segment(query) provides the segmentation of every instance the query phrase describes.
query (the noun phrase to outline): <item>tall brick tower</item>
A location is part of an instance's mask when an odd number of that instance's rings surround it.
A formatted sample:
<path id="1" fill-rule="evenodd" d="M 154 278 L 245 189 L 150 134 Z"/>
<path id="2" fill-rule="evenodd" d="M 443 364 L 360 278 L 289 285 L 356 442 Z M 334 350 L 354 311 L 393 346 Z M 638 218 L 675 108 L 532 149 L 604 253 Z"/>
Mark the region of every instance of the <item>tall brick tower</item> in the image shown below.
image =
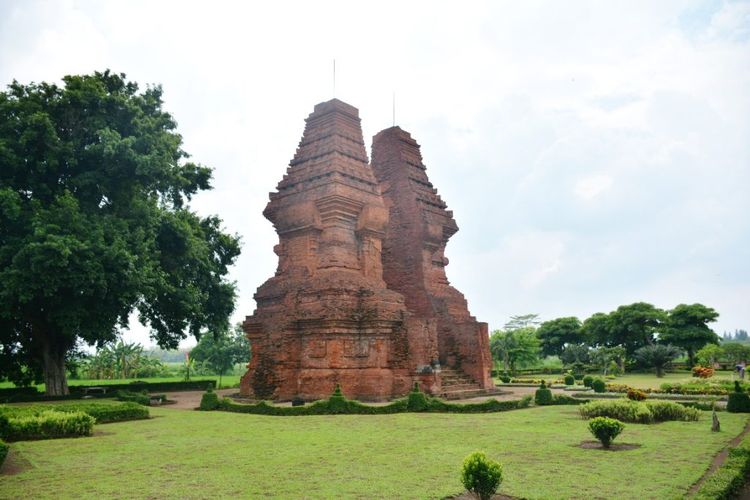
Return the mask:
<path id="1" fill-rule="evenodd" d="M 438 350 L 441 369 L 442 392 L 449 392 L 452 384 L 458 389 L 471 389 L 472 383 L 476 383 L 483 389 L 493 388 L 487 323 L 478 322 L 469 313 L 467 302 L 462 294 L 449 284 L 445 271 L 448 260 L 444 254 L 447 241 L 459 229 L 451 213 L 428 179 L 418 143 L 408 134 L 397 126 L 380 131 L 373 139 L 372 152 L 372 166 L 389 213 L 389 220 L 383 245 L 383 274 L 388 287 L 405 295 L 407 308 L 418 318 L 436 320 Z"/>
<path id="2" fill-rule="evenodd" d="M 386 287 L 382 272 L 381 249 L 388 219 L 378 183 L 368 163 L 357 109 L 337 99 L 316 105 L 307 119 L 303 137 L 285 175 L 270 198 L 263 215 L 273 223 L 280 242 L 274 249 L 279 258 L 277 273 L 260 287 L 255 295 L 257 310 L 244 321 L 243 327 L 251 343 L 252 357 L 241 383 L 241 395 L 286 400 L 299 396 L 308 399 L 327 397 L 338 382 L 348 397 L 366 400 L 385 399 L 406 393 L 414 380 L 421 380 L 429 390 L 434 384 L 435 376 L 430 369 L 420 377 L 418 370 L 437 358 L 437 344 L 409 337 L 407 331 L 427 331 L 406 309 L 403 295 Z"/>

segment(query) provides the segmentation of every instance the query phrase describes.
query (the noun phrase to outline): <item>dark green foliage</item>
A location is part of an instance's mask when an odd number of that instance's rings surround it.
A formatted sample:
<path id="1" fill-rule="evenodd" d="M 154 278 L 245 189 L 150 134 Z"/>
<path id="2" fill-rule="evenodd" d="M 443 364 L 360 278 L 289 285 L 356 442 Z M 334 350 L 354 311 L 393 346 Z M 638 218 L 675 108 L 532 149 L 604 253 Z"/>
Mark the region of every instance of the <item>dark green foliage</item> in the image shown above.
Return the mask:
<path id="1" fill-rule="evenodd" d="M 123 390 L 119 390 L 117 393 L 117 398 L 119 401 L 134 402 L 144 406 L 150 406 L 150 398 L 148 394 L 144 392 L 135 392 Z"/>
<path id="2" fill-rule="evenodd" d="M 705 480 L 693 498 L 700 500 L 726 500 L 736 498 L 739 493 L 745 484 L 748 474 L 750 474 L 750 444 L 744 442 L 738 447 L 734 448 L 730 448 L 728 458 L 714 473 Z"/>
<path id="3" fill-rule="evenodd" d="M 1 468 L 7 455 L 9 450 L 9 446 L 1 439 L 0 440 L 0 466 Z"/>
<path id="4" fill-rule="evenodd" d="M 46 410 L 40 413 L 20 416 L 15 418 L 9 418 L 9 425 L 4 438 L 10 441 L 59 438 L 85 436 L 91 435 L 95 422 L 95 418 L 81 411 L 73 412 L 65 412 L 50 410 Z"/>
<path id="5" fill-rule="evenodd" d="M 465 458 L 462 466 L 461 477 L 462 483 L 467 490 L 475 495 L 481 500 L 489 500 L 496 492 L 502 480 L 502 467 L 500 463 L 490 459 L 482 452 L 474 452 Z"/>
<path id="6" fill-rule="evenodd" d="M 552 404 L 553 400 L 552 393 L 550 389 L 546 387 L 545 382 L 542 382 L 539 388 L 535 393 L 535 404 L 540 405 L 547 405 Z"/>
<path id="7" fill-rule="evenodd" d="M 210 389 L 204 393 L 201 399 L 200 405 L 199 409 L 205 411 L 210 411 L 218 409 L 219 405 L 219 399 L 217 394 Z"/>
<path id="8" fill-rule="evenodd" d="M 695 363 L 695 352 L 708 344 L 719 344 L 719 337 L 708 327 L 708 323 L 716 321 L 719 314 L 712 308 L 697 303 L 692 305 L 680 304 L 670 311 L 666 319 L 666 327 L 659 335 L 661 342 L 668 343 L 685 350 L 688 354 L 688 364 L 691 368 Z"/>
<path id="9" fill-rule="evenodd" d="M 408 412 L 408 397 L 396 400 L 387 405 L 377 406 L 366 405 L 357 401 L 347 399 L 334 393 L 329 399 L 316 401 L 308 405 L 292 407 L 280 406 L 274 406 L 263 401 L 253 405 L 235 403 L 228 398 L 224 398 L 219 401 L 219 410 L 241 413 L 282 416 L 324 415 L 339 414 L 391 414 Z M 427 407 L 421 411 L 439 413 L 488 413 L 505 411 L 530 407 L 531 399 L 530 395 L 516 401 L 500 401 L 493 399 L 489 399 L 480 403 L 462 404 L 445 402 L 439 399 L 425 396 L 427 403 Z"/>
<path id="10" fill-rule="evenodd" d="M 604 380 L 600 378 L 594 378 L 591 382 L 591 386 L 596 393 L 601 393 L 606 392 L 606 384 Z"/>
<path id="11" fill-rule="evenodd" d="M 612 441 L 621 433 L 625 426 L 622 422 L 616 419 L 605 417 L 595 417 L 589 421 L 589 430 L 602 444 L 604 448 L 609 448 Z"/>
<path id="12" fill-rule="evenodd" d="M 536 333 L 540 340 L 540 344 L 542 355 L 547 356 L 561 355 L 566 345 L 579 344 L 583 343 L 585 339 L 581 331 L 581 322 L 575 317 L 565 317 L 547 321 L 541 324 Z"/>
<path id="13" fill-rule="evenodd" d="M 9 427 L 9 417 L 4 413 L 0 413 L 0 437 L 5 436 L 8 431 Z"/>
<path id="14" fill-rule="evenodd" d="M 564 381 L 565 385 L 575 385 L 575 377 L 571 374 L 567 374 L 566 376 L 565 374 Z"/>
<path id="15" fill-rule="evenodd" d="M 547 404 L 556 405 L 582 405 L 590 401 L 586 399 L 575 398 L 564 394 L 554 394 L 552 401 Z"/>
<path id="16" fill-rule="evenodd" d="M 657 377 L 662 377 L 666 369 L 674 359 L 678 357 L 681 353 L 680 349 L 671 345 L 656 344 L 642 347 L 636 350 L 634 354 L 635 358 L 641 363 L 646 366 L 655 368 Z"/>
<path id="17" fill-rule="evenodd" d="M 413 389 L 408 395 L 407 410 L 413 412 L 417 412 L 426 411 L 429 406 L 426 395 L 419 390 L 419 385 L 415 382 Z"/>
<path id="18" fill-rule="evenodd" d="M 587 375 L 583 377 L 583 385 L 586 387 L 592 387 L 592 383 L 594 379 L 594 377 L 590 375 Z"/>
<path id="19" fill-rule="evenodd" d="M 220 218 L 199 216 L 186 205 L 194 194 L 210 188 L 211 169 L 186 160 L 174 119 L 162 109 L 162 89 L 156 85 L 139 92 L 138 85 L 108 71 L 91 75 L 62 77 L 62 85 L 45 83 L 24 85 L 14 81 L 0 97 L 0 284 L 0 375 L 21 383 L 43 378 L 48 395 L 68 394 L 65 366 L 78 341 L 99 345 L 115 340 L 119 326 L 127 325 L 130 313 L 137 307 L 142 324 L 149 325 L 159 346 L 173 348 L 189 334 L 198 336 L 202 330 L 225 329 L 234 305 L 235 285 L 224 279 L 239 253 L 238 238 L 222 232 Z"/>
<path id="20" fill-rule="evenodd" d="M 591 401 L 578 407 L 582 418 L 609 417 L 625 422 L 648 424 L 670 420 L 681 421 L 697 421 L 700 417 L 700 411 L 694 408 L 689 408 L 674 402 L 662 401 L 651 401 L 641 402 L 624 399 L 606 400 Z"/>
<path id="21" fill-rule="evenodd" d="M 737 413 L 750 413 L 750 397 L 742 388 L 739 381 L 735 381 L 735 387 L 733 392 L 729 393 L 728 398 L 727 406 L 726 408 L 728 412 Z"/>

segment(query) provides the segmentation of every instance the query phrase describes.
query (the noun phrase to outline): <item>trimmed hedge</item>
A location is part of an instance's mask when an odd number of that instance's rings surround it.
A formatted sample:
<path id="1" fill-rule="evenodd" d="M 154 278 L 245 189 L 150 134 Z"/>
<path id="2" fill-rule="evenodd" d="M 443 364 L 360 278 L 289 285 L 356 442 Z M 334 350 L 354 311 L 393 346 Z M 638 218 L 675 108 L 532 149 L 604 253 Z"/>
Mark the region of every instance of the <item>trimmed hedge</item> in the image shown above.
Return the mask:
<path id="1" fill-rule="evenodd" d="M 83 385 L 69 386 L 70 395 L 48 396 L 40 392 L 34 387 L 0 389 L 0 403 L 23 402 L 34 402 L 82 399 L 85 389 L 96 387 L 102 387 L 107 390 L 107 394 L 89 394 L 86 398 L 110 398 L 119 391 L 142 392 L 150 393 L 159 392 L 174 392 L 196 390 L 205 390 L 209 387 L 216 388 L 216 380 L 193 380 L 189 381 L 165 382 L 154 382 L 136 381 L 126 384 L 105 384 L 93 386 Z"/>
<path id="2" fill-rule="evenodd" d="M 200 404 L 199 409 L 204 411 L 208 411 L 215 410 L 219 407 L 219 399 L 217 394 L 210 389 L 205 393 L 203 395 Z"/>
<path id="3" fill-rule="evenodd" d="M 680 421 L 697 421 L 700 416 L 700 411 L 694 408 L 689 408 L 674 402 L 666 401 L 651 401 L 641 402 L 624 399 L 617 400 L 592 401 L 579 407 L 580 414 L 584 418 L 606 417 L 613 418 L 625 422 L 648 424 L 658 422 L 675 420 Z"/>
<path id="4" fill-rule="evenodd" d="M 535 399 L 534 397 L 535 404 L 540 406 L 544 405 L 548 405 L 552 404 L 553 400 L 553 396 L 551 391 L 546 385 L 544 381 L 543 381 L 540 386 L 535 392 Z"/>
<path id="5" fill-rule="evenodd" d="M 0 440 L 0 467 L 1 467 L 7 455 L 9 450 L 9 446 L 1 439 Z"/>
<path id="6" fill-rule="evenodd" d="M 726 462 L 719 467 L 714 473 L 705 480 L 693 498 L 700 500 L 727 500 L 736 497 L 745 484 L 745 480 L 750 472 L 750 443 L 743 441 L 739 447 L 729 449 L 729 454 Z"/>
<path id="7" fill-rule="evenodd" d="M 19 407 L 0 406 L 0 435 L 2 435 L 2 418 L 11 419 L 38 415 L 49 410 L 67 413 L 76 412 L 83 412 L 95 418 L 97 423 L 105 423 L 141 419 L 149 418 L 149 410 L 137 403 L 127 402 L 110 404 L 106 403 L 87 402 L 85 403 L 75 403 L 51 405 L 17 406 Z"/>
<path id="8" fill-rule="evenodd" d="M 532 396 L 527 396 L 520 400 L 508 401 L 499 401 L 495 399 L 489 399 L 483 402 L 465 404 L 449 403 L 413 390 L 408 397 L 396 400 L 389 404 L 380 406 L 367 405 L 354 400 L 345 399 L 338 386 L 331 397 L 325 400 L 319 400 L 307 405 L 286 407 L 272 405 L 264 401 L 254 404 L 242 404 L 236 403 L 227 398 L 220 399 L 217 410 L 233 412 L 277 416 L 328 415 L 337 414 L 391 414 L 409 412 L 460 413 L 485 413 L 505 411 L 530 407 Z"/>
<path id="9" fill-rule="evenodd" d="M 8 419 L 9 425 L 5 432 L 4 438 L 11 441 L 38 439 L 65 438 L 91 435 L 95 422 L 95 418 L 88 414 L 81 411 L 68 413 L 60 411 L 48 410 L 36 415 L 27 415 Z"/>

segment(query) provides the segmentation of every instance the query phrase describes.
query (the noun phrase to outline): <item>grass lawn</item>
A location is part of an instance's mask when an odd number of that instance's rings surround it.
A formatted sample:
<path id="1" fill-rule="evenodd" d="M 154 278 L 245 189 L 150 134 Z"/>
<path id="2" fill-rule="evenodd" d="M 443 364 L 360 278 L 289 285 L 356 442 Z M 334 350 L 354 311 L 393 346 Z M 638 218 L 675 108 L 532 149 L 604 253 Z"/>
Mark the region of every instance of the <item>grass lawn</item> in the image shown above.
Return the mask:
<path id="1" fill-rule="evenodd" d="M 137 380 L 153 383 L 168 382 L 179 382 L 184 380 L 184 377 L 161 377 L 130 379 L 68 379 L 69 386 L 85 385 L 90 386 L 99 386 L 115 384 L 127 384 Z M 221 379 L 222 387 L 231 387 L 238 386 L 240 381 L 240 375 L 224 375 Z M 196 375 L 191 377 L 191 380 L 216 380 L 218 384 L 219 375 Z M 0 388 L 11 388 L 16 386 L 11 382 L 0 382 Z M 45 384 L 39 384 L 35 386 L 41 391 L 45 391 Z"/>
<path id="2" fill-rule="evenodd" d="M 27 470 L 0 478 L 0 497 L 49 498 L 167 497 L 178 498 L 233 497 L 400 498 L 438 498 L 462 492 L 458 469 L 465 455 L 480 449 L 504 463 L 504 480 L 500 492 L 528 498 L 680 498 L 708 467 L 713 457 L 745 426 L 747 415 L 721 413 L 722 433 L 711 433 L 709 413 L 698 422 L 669 422 L 650 426 L 629 424 L 615 443 L 641 444 L 640 448 L 620 452 L 578 448 L 581 441 L 592 439 L 574 406 L 557 406 L 490 414 L 405 414 L 374 416 L 333 416 L 275 417 L 151 408 L 154 419 L 96 426 L 95 437 L 12 443 L 13 461 L 28 464 Z"/>
<path id="3" fill-rule="evenodd" d="M 693 377 L 690 372 L 675 372 L 671 373 L 666 373 L 664 377 L 658 378 L 654 373 L 628 373 L 619 377 L 609 382 L 628 385 L 635 388 L 644 389 L 650 388 L 655 389 L 659 388 L 663 383 L 692 382 L 699 380 Z M 734 372 L 730 371 L 717 371 L 714 376 L 708 380 L 714 381 L 719 380 L 731 380 Z"/>

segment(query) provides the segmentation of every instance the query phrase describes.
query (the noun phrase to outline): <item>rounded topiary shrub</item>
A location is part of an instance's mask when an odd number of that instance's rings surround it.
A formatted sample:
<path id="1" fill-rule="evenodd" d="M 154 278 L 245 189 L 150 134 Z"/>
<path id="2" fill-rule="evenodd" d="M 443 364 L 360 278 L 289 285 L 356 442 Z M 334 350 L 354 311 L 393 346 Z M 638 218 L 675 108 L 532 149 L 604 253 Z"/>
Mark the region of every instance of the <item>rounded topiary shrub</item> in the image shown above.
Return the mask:
<path id="1" fill-rule="evenodd" d="M 428 407 L 428 402 L 425 394 L 420 391 L 419 386 L 416 381 L 414 384 L 413 390 L 409 393 L 407 407 L 408 411 L 418 412 L 425 411 Z"/>
<path id="2" fill-rule="evenodd" d="M 209 390 L 204 393 L 201 399 L 199 409 L 205 411 L 209 411 L 218 409 L 219 403 L 219 399 L 217 394 L 213 390 L 209 388 Z"/>
<path id="3" fill-rule="evenodd" d="M 734 392 L 729 393 L 726 410 L 729 412 L 738 413 L 750 413 L 750 397 L 747 393 L 743 391 L 738 381 L 735 381 L 735 387 Z"/>
<path id="4" fill-rule="evenodd" d="M 583 377 L 583 385 L 586 387 L 591 387 L 594 379 L 594 377 L 590 375 L 587 375 Z"/>
<path id="5" fill-rule="evenodd" d="M 591 383 L 591 386 L 596 393 L 602 393 L 606 391 L 606 384 L 603 379 L 599 378 L 594 378 Z"/>
<path id="6" fill-rule="evenodd" d="M 535 403 L 538 405 L 549 405 L 553 403 L 553 396 L 551 391 L 546 385 L 543 380 L 538 390 L 536 390 L 535 395 Z"/>
<path id="7" fill-rule="evenodd" d="M 474 452 L 465 458 L 462 468 L 461 475 L 461 481 L 465 488 L 482 500 L 487 500 L 491 498 L 497 490 L 502 480 L 502 467 L 500 463 L 490 459 L 482 452 Z"/>
<path id="8" fill-rule="evenodd" d="M 571 374 L 567 374 L 564 378 L 564 384 L 569 386 L 575 384 L 575 377 Z"/>
<path id="9" fill-rule="evenodd" d="M 604 448 L 609 448 L 611 443 L 622 431 L 625 427 L 623 423 L 618 420 L 606 417 L 595 417 L 589 421 L 589 430 L 601 443 Z"/>

